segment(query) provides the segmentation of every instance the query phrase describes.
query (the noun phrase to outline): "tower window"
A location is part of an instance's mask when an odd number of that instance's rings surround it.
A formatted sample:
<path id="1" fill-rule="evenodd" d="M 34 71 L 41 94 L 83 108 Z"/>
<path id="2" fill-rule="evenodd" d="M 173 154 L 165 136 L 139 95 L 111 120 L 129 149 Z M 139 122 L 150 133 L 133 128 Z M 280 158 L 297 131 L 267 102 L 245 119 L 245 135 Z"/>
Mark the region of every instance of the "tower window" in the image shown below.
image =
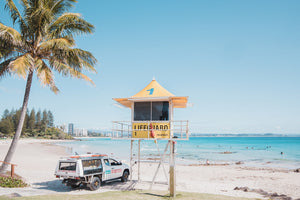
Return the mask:
<path id="1" fill-rule="evenodd" d="M 157 101 L 153 102 L 135 102 L 134 105 L 134 121 L 165 121 L 169 120 L 169 102 L 165 101 L 155 102 Z"/>

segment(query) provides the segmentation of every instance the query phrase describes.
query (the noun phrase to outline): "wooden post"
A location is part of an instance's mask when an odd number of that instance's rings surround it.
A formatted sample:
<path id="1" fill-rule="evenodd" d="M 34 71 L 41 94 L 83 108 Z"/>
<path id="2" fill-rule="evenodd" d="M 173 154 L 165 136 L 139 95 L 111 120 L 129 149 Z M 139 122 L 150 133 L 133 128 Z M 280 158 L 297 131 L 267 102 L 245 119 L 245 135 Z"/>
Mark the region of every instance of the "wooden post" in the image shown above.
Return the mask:
<path id="1" fill-rule="evenodd" d="M 133 169 L 132 171 L 133 165 L 133 161 L 132 163 L 133 159 L 133 144 L 134 140 L 131 140 L 131 144 L 130 159 L 130 181 L 132 181 L 132 177 Z"/>
<path id="2" fill-rule="evenodd" d="M 170 143 L 170 172 L 169 170 L 170 176 L 170 190 L 169 188 L 170 192 L 170 196 L 172 197 L 176 197 L 176 184 L 175 167 L 175 142 L 171 140 L 169 141 Z"/>
<path id="3" fill-rule="evenodd" d="M 138 183 L 140 180 L 140 144 L 141 140 L 139 138 L 138 142 L 139 140 L 138 145 Z"/>
<path id="4" fill-rule="evenodd" d="M 15 176 L 14 175 L 14 170 L 15 166 L 18 166 L 15 164 L 13 164 L 2 161 L 0 161 L 0 163 L 5 163 L 3 164 L 11 165 L 11 177 Z"/>
<path id="5" fill-rule="evenodd" d="M 14 169 L 15 165 L 13 164 L 11 164 L 11 176 L 13 179 L 14 175 Z"/>

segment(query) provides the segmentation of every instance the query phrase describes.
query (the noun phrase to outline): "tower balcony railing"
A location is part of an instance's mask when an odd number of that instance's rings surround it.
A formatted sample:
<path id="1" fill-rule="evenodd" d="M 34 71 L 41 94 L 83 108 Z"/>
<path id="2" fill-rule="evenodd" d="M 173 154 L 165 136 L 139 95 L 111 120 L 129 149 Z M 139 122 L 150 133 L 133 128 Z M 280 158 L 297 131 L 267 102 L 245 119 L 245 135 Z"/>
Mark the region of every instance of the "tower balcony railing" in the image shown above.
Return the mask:
<path id="1" fill-rule="evenodd" d="M 111 134 L 112 139 L 125 139 L 136 140 L 140 139 L 151 140 L 189 140 L 189 120 L 177 120 L 175 121 L 113 121 L 112 124 L 112 136 Z M 139 137 L 140 134 L 143 137 Z"/>

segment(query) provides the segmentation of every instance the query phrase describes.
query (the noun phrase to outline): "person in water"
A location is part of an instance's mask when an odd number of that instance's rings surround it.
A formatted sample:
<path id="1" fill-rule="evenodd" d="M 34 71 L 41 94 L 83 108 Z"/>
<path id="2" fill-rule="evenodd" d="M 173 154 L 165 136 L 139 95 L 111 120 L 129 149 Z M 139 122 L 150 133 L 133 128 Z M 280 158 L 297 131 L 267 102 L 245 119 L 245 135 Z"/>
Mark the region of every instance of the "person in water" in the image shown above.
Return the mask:
<path id="1" fill-rule="evenodd" d="M 206 161 L 206 165 L 209 165 L 210 163 L 208 159 Z"/>

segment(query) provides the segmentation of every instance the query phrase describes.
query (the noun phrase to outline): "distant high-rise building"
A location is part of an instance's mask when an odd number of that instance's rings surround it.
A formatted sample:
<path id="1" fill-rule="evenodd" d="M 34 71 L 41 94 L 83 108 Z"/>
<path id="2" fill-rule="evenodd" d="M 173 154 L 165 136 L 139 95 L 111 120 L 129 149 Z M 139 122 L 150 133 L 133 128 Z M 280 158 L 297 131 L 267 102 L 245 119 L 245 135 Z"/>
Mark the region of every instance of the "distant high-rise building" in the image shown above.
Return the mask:
<path id="1" fill-rule="evenodd" d="M 88 131 L 85 129 L 74 129 L 74 136 L 79 137 L 87 137 L 88 135 Z"/>
<path id="2" fill-rule="evenodd" d="M 87 137 L 88 136 L 88 132 L 87 129 L 82 129 L 82 135 L 83 137 Z"/>
<path id="3" fill-rule="evenodd" d="M 73 123 L 69 123 L 68 126 L 68 133 L 69 135 L 73 135 L 74 133 L 74 124 Z"/>
<path id="4" fill-rule="evenodd" d="M 56 127 L 58 128 L 63 131 L 63 132 L 68 133 L 68 129 L 66 125 L 67 124 L 63 124 L 59 126 Z"/>

